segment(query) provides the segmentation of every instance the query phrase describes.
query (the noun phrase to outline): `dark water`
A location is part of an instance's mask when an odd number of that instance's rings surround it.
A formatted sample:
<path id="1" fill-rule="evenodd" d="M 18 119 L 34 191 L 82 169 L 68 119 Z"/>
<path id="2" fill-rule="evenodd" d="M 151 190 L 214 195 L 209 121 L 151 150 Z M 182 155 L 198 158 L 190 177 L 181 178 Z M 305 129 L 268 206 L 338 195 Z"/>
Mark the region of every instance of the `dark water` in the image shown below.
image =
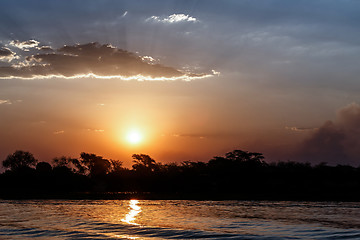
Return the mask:
<path id="1" fill-rule="evenodd" d="M 214 201 L 173 201 L 101 200 L 40 200 L 16 201 L 0 200 L 0 239 L 152 239 L 291 239 L 360 239 L 360 203 L 305 202 Z"/>

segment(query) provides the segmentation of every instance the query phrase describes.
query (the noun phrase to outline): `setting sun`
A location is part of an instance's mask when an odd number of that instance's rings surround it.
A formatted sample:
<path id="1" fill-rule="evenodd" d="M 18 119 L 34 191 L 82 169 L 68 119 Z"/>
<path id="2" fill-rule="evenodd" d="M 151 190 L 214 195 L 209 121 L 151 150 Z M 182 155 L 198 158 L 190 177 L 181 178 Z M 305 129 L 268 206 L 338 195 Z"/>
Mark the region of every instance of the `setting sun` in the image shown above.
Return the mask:
<path id="1" fill-rule="evenodd" d="M 132 144 L 137 144 L 141 142 L 143 138 L 141 133 L 135 130 L 133 130 L 129 132 L 128 133 L 126 137 L 127 142 L 131 143 Z"/>

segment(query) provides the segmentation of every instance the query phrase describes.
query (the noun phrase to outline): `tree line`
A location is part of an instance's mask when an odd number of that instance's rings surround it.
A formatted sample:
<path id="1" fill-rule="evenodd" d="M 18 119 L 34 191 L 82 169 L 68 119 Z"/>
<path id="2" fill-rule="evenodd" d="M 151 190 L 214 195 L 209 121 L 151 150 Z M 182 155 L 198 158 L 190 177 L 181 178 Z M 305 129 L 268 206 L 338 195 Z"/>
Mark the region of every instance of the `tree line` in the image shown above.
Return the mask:
<path id="1" fill-rule="evenodd" d="M 8 156 L 2 163 L 6 171 L 0 175 L 0 198 L 89 198 L 119 198 L 136 197 L 156 199 L 246 199 L 291 200 L 347 200 L 356 201 L 360 200 L 360 168 L 346 165 L 329 166 L 324 163 L 313 166 L 309 163 L 289 162 L 266 163 L 262 153 L 239 150 L 235 150 L 224 155 L 214 157 L 207 162 L 186 161 L 179 163 L 172 163 L 162 164 L 145 154 L 132 154 L 133 164 L 131 168 L 124 167 L 122 161 L 107 159 L 92 153 L 81 153 L 79 158 L 62 157 L 54 158 L 51 163 L 45 162 L 40 162 L 29 152 L 18 150 Z"/>

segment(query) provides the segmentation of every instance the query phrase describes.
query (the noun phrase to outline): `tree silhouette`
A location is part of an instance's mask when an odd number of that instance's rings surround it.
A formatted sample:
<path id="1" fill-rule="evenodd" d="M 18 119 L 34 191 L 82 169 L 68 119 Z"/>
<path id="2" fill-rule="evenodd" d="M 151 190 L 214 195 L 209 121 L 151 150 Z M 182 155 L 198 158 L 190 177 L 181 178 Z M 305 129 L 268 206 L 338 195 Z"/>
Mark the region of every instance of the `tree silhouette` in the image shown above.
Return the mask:
<path id="1" fill-rule="evenodd" d="M 111 172 L 119 172 L 125 169 L 123 167 L 122 165 L 124 164 L 120 161 L 118 160 L 110 160 L 112 159 L 109 160 L 111 164 Z"/>
<path id="2" fill-rule="evenodd" d="M 60 167 L 65 168 L 65 167 L 69 169 L 73 172 L 76 173 L 83 174 L 86 172 L 87 168 L 79 159 L 62 156 L 63 157 L 58 157 L 53 159 L 53 164 L 54 162 L 55 167 Z"/>
<path id="3" fill-rule="evenodd" d="M 38 160 L 34 158 L 33 154 L 32 154 L 29 152 L 18 150 L 17 150 L 12 154 L 8 155 L 6 159 L 2 163 L 5 168 L 10 168 L 11 171 L 16 171 L 24 168 L 28 168 L 36 166 Z"/>
<path id="4" fill-rule="evenodd" d="M 132 165 L 132 167 L 135 171 L 148 172 L 153 172 L 160 169 L 160 164 L 156 163 L 154 159 L 152 159 L 149 155 L 143 154 L 133 154 L 132 157 L 135 160 L 132 162 L 136 163 Z"/>
<path id="5" fill-rule="evenodd" d="M 52 166 L 47 162 L 40 162 L 38 163 L 37 163 L 36 167 L 36 171 L 40 173 L 50 173 L 52 170 Z"/>
<path id="6" fill-rule="evenodd" d="M 226 153 L 224 157 L 215 157 L 208 162 L 208 165 L 214 169 L 216 169 L 221 170 L 223 173 L 225 169 L 227 171 L 232 171 L 237 169 L 238 168 L 260 167 L 265 165 L 267 164 L 263 161 L 264 157 L 262 153 L 251 152 L 239 150 L 234 150 L 234 151 Z"/>
<path id="7" fill-rule="evenodd" d="M 234 151 L 226 153 L 225 156 L 226 159 L 237 162 L 247 162 L 260 163 L 258 164 L 263 163 L 263 161 L 264 157 L 262 153 L 251 152 L 239 150 L 234 150 Z"/>
<path id="8" fill-rule="evenodd" d="M 93 177 L 98 176 L 105 175 L 110 172 L 112 165 L 110 161 L 106 159 L 105 159 L 101 156 L 96 156 L 98 155 L 82 152 L 80 155 L 80 163 L 85 166 L 86 166 L 90 176 Z"/>

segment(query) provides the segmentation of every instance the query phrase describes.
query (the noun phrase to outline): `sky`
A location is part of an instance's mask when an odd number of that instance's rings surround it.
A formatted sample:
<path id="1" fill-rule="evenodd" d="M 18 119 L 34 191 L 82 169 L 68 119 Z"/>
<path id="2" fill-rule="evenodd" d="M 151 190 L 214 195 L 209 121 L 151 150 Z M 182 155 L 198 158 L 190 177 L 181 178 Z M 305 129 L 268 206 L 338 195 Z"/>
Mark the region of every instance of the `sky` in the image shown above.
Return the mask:
<path id="1" fill-rule="evenodd" d="M 80 152 L 87 152 L 123 161 L 125 166 L 131 166 L 131 155 L 137 153 L 148 154 L 159 162 L 206 161 L 236 149 L 263 153 L 269 162 L 293 160 L 317 164 L 325 162 L 331 165 L 343 164 L 360 165 L 360 78 L 360 2 L 355 0 L 301 0 L 297 1 L 277 0 L 223 0 L 185 0 L 181 1 L 161 0 L 123 0 L 56 1 L 52 0 L 1 0 L 0 7 L 0 160 L 18 149 L 32 152 L 37 159 L 50 162 L 52 158 L 62 156 L 79 157 Z M 138 141 L 129 141 L 129 135 L 137 135 Z"/>

